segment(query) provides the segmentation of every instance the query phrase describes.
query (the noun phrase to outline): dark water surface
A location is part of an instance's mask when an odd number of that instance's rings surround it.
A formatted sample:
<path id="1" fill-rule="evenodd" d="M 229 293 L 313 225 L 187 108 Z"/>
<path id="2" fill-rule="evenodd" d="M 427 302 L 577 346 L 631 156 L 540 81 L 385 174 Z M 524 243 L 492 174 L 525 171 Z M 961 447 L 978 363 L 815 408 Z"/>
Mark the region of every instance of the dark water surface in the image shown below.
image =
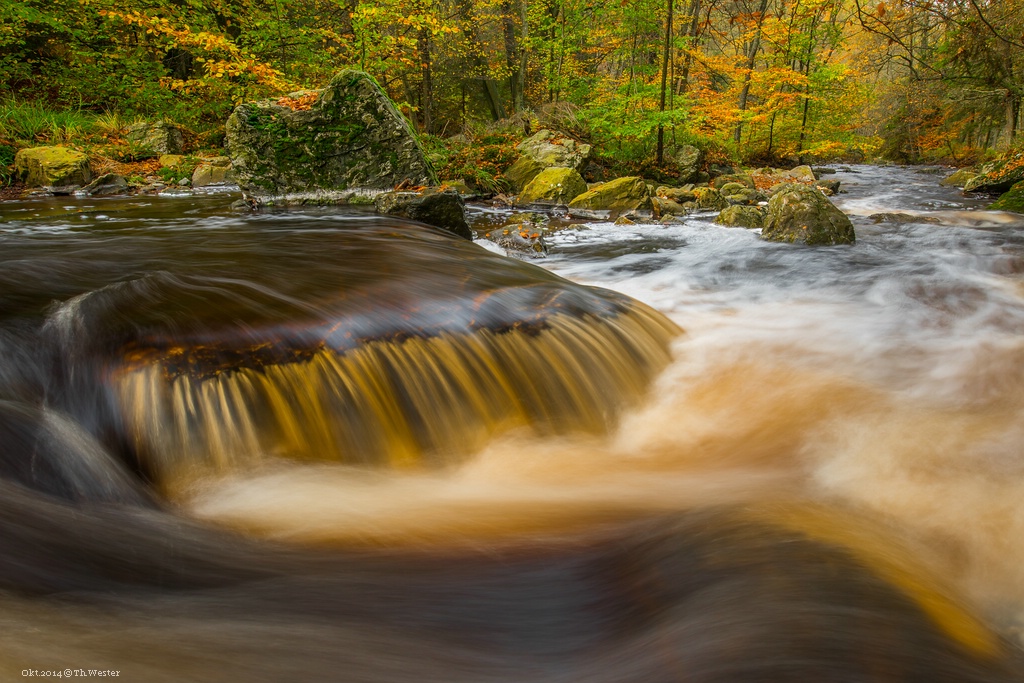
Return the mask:
<path id="1" fill-rule="evenodd" d="M 554 234 L 542 270 L 415 225 L 336 209 L 233 215 L 230 194 L 96 200 L 50 199 L 0 205 L 0 680 L 111 669 L 128 681 L 978 681 L 1020 681 L 1024 610 L 1024 220 L 937 185 L 938 176 L 916 169 L 857 167 L 837 175 L 849 192 L 835 199 L 858 229 L 856 246 L 819 249 L 764 243 L 750 230 L 721 228 L 700 214 L 677 226 L 570 224 Z"/>

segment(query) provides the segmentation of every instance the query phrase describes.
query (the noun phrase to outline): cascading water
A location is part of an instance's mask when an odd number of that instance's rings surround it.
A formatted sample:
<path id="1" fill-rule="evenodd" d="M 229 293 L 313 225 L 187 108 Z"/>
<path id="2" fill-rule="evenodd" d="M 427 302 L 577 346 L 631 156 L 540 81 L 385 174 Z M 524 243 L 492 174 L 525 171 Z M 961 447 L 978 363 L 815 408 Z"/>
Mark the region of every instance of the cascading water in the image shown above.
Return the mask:
<path id="1" fill-rule="evenodd" d="M 1020 512 L 1024 398 L 1024 219 L 979 209 L 923 172 L 860 167 L 838 176 L 851 191 L 836 200 L 858 227 L 857 246 L 822 249 L 763 243 L 750 231 L 718 227 L 703 215 L 676 226 L 579 224 L 557 232 L 543 271 L 420 227 L 324 209 L 231 217 L 224 196 L 0 204 L 0 617 L 0 680 L 28 671 L 110 669 L 138 681 L 723 681 L 750 680 L 1021 681 L 1020 629 L 1024 623 L 1024 513 Z"/>

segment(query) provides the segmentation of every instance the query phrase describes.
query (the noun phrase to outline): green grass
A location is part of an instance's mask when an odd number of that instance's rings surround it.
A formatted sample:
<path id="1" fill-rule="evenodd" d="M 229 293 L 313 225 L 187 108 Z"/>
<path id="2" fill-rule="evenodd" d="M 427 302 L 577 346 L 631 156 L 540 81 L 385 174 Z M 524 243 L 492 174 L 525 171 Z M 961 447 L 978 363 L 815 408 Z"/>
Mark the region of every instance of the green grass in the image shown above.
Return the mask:
<path id="1" fill-rule="evenodd" d="M 11 140 L 36 141 L 47 141 L 55 143 L 64 143 L 82 136 L 91 127 L 96 115 L 78 110 L 54 111 L 34 103 L 6 100 L 0 102 L 0 137 Z"/>

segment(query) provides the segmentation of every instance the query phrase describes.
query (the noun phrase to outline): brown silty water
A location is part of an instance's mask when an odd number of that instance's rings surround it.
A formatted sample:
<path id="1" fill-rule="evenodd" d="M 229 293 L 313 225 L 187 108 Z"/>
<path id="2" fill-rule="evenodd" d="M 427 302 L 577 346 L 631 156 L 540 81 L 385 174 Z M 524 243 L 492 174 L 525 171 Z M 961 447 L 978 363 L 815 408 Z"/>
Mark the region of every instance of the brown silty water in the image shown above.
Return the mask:
<path id="1" fill-rule="evenodd" d="M 113 668 L 126 680 L 553 681 L 1020 680 L 1024 534 L 1020 500 L 1024 352 L 1023 221 L 1012 215 L 981 211 L 923 173 L 861 167 L 839 175 L 851 192 L 836 202 L 856 220 L 857 245 L 812 250 L 765 243 L 746 230 L 720 228 L 698 214 L 679 226 L 580 224 L 554 231 L 543 270 L 419 227 L 323 210 L 231 217 L 222 196 L 2 206 L 0 428 L 3 432 L 0 577 L 5 627 L 0 678 L 35 669 Z M 873 223 L 867 215 L 898 210 L 941 221 Z"/>

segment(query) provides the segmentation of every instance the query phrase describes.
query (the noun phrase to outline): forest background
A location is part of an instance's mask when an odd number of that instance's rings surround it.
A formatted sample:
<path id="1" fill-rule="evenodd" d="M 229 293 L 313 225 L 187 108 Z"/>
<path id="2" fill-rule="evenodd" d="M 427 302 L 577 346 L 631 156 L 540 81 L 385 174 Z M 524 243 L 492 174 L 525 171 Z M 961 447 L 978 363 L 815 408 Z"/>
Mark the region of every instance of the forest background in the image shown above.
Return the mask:
<path id="1" fill-rule="evenodd" d="M 594 144 L 600 161 L 617 173 L 671 173 L 671 151 L 687 143 L 708 151 L 710 160 L 757 165 L 841 159 L 970 164 L 1018 145 L 1024 89 L 1024 0 L 807 0 L 235 0 L 0 0 L 0 169 L 9 168 L 16 148 L 37 144 L 71 143 L 120 160 L 131 160 L 133 151 L 120 134 L 131 121 L 165 119 L 186 127 L 193 149 L 217 149 L 223 140 L 223 122 L 237 103 L 324 85 L 333 73 L 352 67 L 371 73 L 413 122 L 443 167 L 442 177 L 463 176 L 481 186 L 500 189 L 502 169 L 515 159 L 514 142 L 543 125 Z"/>

